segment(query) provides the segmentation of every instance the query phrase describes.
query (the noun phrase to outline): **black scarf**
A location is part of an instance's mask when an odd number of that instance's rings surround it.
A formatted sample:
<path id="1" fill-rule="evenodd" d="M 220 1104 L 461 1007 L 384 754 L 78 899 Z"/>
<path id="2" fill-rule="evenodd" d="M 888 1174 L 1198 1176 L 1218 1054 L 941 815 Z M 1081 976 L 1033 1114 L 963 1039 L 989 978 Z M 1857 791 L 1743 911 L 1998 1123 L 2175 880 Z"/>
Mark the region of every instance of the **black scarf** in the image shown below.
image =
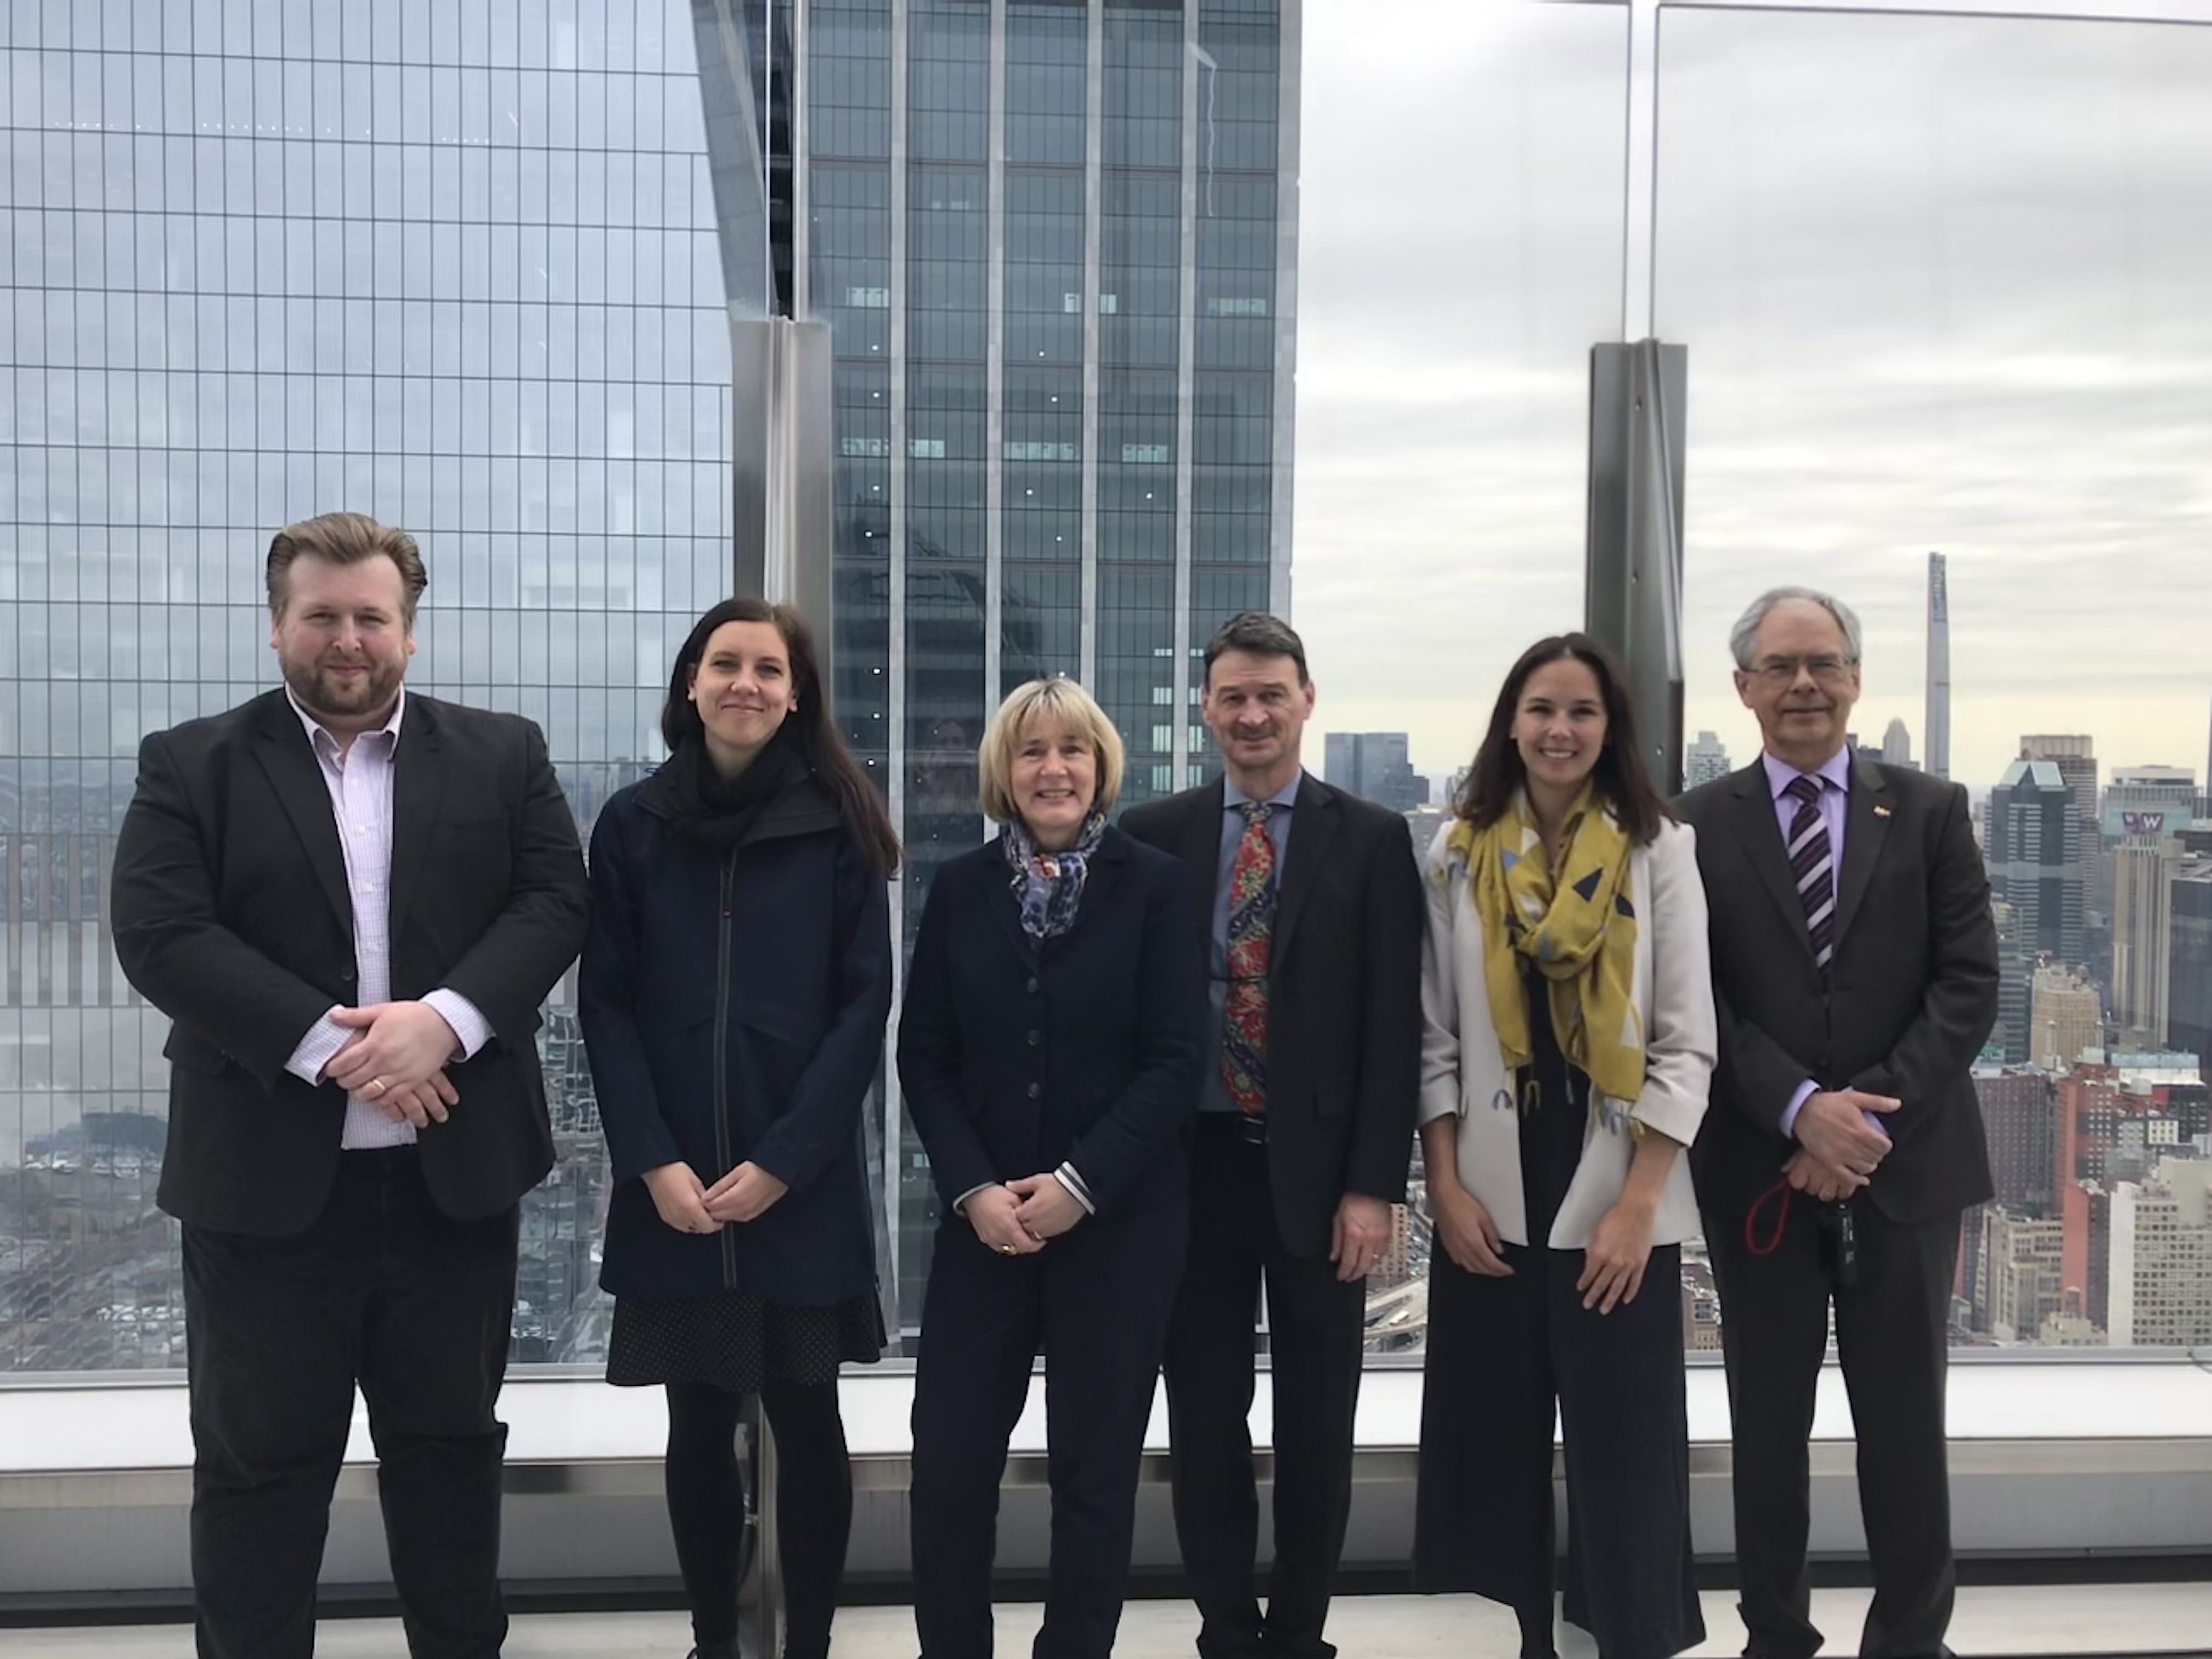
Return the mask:
<path id="1" fill-rule="evenodd" d="M 668 761 L 645 782 L 640 803 L 672 824 L 679 835 L 719 856 L 741 844 L 756 831 L 766 811 L 787 792 L 807 785 L 811 772 L 787 723 L 780 728 L 742 774 L 726 779 L 710 761 L 702 738 L 691 738 L 679 744 Z"/>

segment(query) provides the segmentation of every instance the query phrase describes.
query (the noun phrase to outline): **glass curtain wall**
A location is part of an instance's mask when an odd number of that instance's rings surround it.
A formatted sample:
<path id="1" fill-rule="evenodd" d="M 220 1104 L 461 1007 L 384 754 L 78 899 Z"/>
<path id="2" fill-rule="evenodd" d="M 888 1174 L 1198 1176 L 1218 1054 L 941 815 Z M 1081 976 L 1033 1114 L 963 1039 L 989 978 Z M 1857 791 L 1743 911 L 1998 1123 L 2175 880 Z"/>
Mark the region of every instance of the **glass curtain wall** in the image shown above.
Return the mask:
<path id="1" fill-rule="evenodd" d="M 152 1203 L 163 1142 L 165 1021 L 136 999 L 115 967 L 106 911 L 106 876 L 143 732 L 231 706 L 274 684 L 260 562 L 276 526 L 343 505 L 413 531 L 431 572 L 410 683 L 422 691 L 525 714 L 542 725 L 580 825 L 658 755 L 657 713 L 674 643 L 728 581 L 728 334 L 689 6 L 585 0 L 394 0 L 336 5 L 205 0 L 199 4 L 7 7 L 0 299 L 0 1369 L 66 1372 L 180 1365 L 183 1338 L 176 1228 Z M 592 1255 L 605 1201 L 605 1160 L 567 986 L 555 993 L 544 1039 L 560 1162 L 526 1206 L 514 1352 L 520 1361 L 596 1358 L 604 1341 Z"/>

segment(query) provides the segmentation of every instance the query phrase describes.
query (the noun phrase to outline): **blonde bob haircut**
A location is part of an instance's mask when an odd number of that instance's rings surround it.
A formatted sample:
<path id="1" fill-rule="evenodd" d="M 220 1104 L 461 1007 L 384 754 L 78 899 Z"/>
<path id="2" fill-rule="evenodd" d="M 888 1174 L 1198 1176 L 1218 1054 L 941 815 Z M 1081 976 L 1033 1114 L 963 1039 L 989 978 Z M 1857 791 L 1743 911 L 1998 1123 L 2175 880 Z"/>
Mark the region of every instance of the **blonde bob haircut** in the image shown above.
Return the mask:
<path id="1" fill-rule="evenodd" d="M 1011 787 L 1012 767 L 1024 741 L 1038 724 L 1058 729 L 1088 744 L 1097 760 L 1097 792 L 1091 811 L 1109 812 L 1117 799 L 1124 766 L 1123 746 L 1115 727 L 1091 695 L 1075 680 L 1059 678 L 1025 683 L 1006 696 L 986 729 L 978 754 L 980 807 L 986 817 L 1004 824 L 1018 818 Z"/>

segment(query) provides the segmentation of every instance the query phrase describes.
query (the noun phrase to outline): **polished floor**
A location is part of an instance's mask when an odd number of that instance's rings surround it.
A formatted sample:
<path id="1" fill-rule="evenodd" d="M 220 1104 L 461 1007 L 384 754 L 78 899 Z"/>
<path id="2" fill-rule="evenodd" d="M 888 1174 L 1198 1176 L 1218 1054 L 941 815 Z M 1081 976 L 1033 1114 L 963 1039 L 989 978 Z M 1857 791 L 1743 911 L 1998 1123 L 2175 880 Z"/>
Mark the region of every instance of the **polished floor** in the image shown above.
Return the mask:
<path id="1" fill-rule="evenodd" d="M 2197 1655 L 2212 1653 L 2212 1583 L 1972 1588 L 1961 1592 L 1951 1644 L 1969 1659 L 2070 1656 Z M 1329 1632 L 1346 1659 L 1509 1659 L 1517 1650 L 1511 1620 L 1502 1610 L 1476 1598 L 1370 1596 L 1340 1600 Z M 508 1659 L 680 1659 L 688 1648 L 686 1623 L 676 1614 L 542 1614 L 518 1619 L 505 1652 Z M 190 1632 L 177 1626 L 118 1628 L 0 1630 L 0 1659 L 189 1659 Z M 1182 1659 L 1194 1652 L 1194 1617 L 1186 1602 L 1132 1603 L 1116 1649 L 1121 1659 Z M 840 1614 L 835 1648 L 839 1659 L 912 1659 L 911 1614 L 903 1607 L 849 1608 Z M 405 1653 L 397 1625 L 388 1620 L 349 1620 L 327 1622 L 318 1643 L 321 1659 L 380 1659 Z M 1831 1653 L 1849 1655 L 1867 1597 L 1862 1590 L 1817 1592 L 1814 1616 L 1832 1634 Z M 1741 1631 L 1727 1593 L 1706 1596 L 1706 1619 L 1714 1638 L 1696 1654 L 1723 1656 L 1740 1651 Z M 1000 1652 L 1025 1656 L 1038 1618 L 1035 1606 L 1012 1605 L 1000 1609 Z M 1595 1650 L 1580 1632 L 1569 1631 L 1559 1644 L 1563 1659 L 1592 1659 Z"/>

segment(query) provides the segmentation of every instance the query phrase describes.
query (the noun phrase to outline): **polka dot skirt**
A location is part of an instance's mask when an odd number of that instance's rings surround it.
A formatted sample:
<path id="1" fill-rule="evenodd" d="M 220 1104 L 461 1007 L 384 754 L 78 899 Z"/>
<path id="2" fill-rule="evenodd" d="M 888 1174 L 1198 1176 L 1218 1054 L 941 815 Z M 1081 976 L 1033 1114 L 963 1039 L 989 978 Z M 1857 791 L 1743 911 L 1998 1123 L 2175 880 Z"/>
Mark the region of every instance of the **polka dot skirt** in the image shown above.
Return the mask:
<path id="1" fill-rule="evenodd" d="M 872 1363 L 880 1358 L 886 1338 L 878 1304 L 872 1294 L 822 1307 L 771 1304 L 755 1294 L 741 1292 L 705 1297 L 661 1299 L 617 1297 L 606 1377 L 615 1386 L 656 1386 L 675 1382 L 708 1382 L 732 1393 L 756 1393 L 768 1376 L 807 1386 L 833 1380 L 844 1363 Z"/>

